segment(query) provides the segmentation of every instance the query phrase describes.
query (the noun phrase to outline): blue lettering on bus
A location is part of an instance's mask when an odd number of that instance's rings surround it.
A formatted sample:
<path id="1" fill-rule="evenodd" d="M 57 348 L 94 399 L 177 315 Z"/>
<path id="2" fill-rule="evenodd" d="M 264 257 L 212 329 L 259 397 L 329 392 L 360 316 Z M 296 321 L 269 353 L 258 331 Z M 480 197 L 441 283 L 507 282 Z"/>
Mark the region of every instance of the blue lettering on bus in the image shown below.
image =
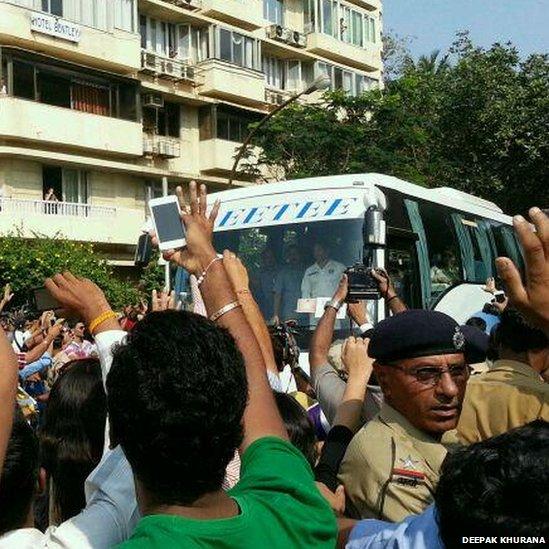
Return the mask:
<path id="1" fill-rule="evenodd" d="M 225 225 L 230 218 L 233 213 L 233 211 L 231 210 L 226 213 L 224 217 L 221 221 L 219 225 L 221 227 Z"/>
<path id="2" fill-rule="evenodd" d="M 302 218 L 309 209 L 312 204 L 312 202 L 307 202 L 303 207 L 298 214 L 297 213 L 296 219 L 298 219 Z"/>
<path id="3" fill-rule="evenodd" d="M 248 215 L 246 217 L 243 222 L 243 224 L 245 224 L 249 223 L 254 215 L 257 212 L 258 208 L 256 207 L 252 207 Z"/>
<path id="4" fill-rule="evenodd" d="M 332 215 L 333 213 L 342 201 L 343 200 L 339 198 L 335 200 L 334 201 L 328 209 L 325 215 L 328 216 Z"/>
<path id="5" fill-rule="evenodd" d="M 282 216 L 289 206 L 288 204 L 284 204 L 274 218 L 274 221 L 278 221 Z"/>

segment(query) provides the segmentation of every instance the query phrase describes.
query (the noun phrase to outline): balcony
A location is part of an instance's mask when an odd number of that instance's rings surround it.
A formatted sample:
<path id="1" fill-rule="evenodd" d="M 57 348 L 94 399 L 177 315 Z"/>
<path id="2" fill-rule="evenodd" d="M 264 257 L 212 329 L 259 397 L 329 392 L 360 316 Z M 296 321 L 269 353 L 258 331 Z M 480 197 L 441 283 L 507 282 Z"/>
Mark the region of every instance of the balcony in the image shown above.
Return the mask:
<path id="1" fill-rule="evenodd" d="M 179 158 L 181 155 L 181 145 L 179 140 L 175 138 L 161 136 L 148 134 L 143 134 L 143 156 L 157 157 L 166 159 L 173 158 Z"/>
<path id="2" fill-rule="evenodd" d="M 297 91 L 293 91 L 281 90 L 274 88 L 265 88 L 265 102 L 270 105 L 277 106 L 282 104 L 289 99 L 294 95 L 298 93 Z"/>
<path id="3" fill-rule="evenodd" d="M 307 51 L 346 65 L 360 69 L 370 71 L 376 71 L 381 69 L 381 50 L 380 45 L 370 43 L 364 48 L 343 42 L 323 33 L 314 32 L 307 35 Z"/>
<path id="4" fill-rule="evenodd" d="M 231 172 L 235 157 L 242 143 L 216 138 L 200 141 L 199 154 L 200 170 L 202 173 L 214 175 L 226 175 Z M 240 161 L 239 166 L 240 170 L 247 163 L 252 161 L 259 155 L 259 149 L 256 147 L 249 147 L 250 155 Z M 240 175 L 236 178 L 242 180 L 242 176 Z"/>
<path id="5" fill-rule="evenodd" d="M 381 0 L 348 0 L 349 2 L 365 9 L 371 11 L 381 10 L 382 6 L 382 4 Z"/>
<path id="6" fill-rule="evenodd" d="M 202 6 L 202 0 L 163 0 L 167 3 L 172 4 L 179 7 L 193 11 L 200 9 Z"/>
<path id="7" fill-rule="evenodd" d="M 254 30 L 264 26 L 262 0 L 202 0 L 202 13 L 208 16 L 248 30 Z"/>
<path id="8" fill-rule="evenodd" d="M 141 51 L 141 72 L 150 75 L 174 81 L 180 81 L 195 82 L 195 68 L 187 63 L 177 59 L 166 58 L 155 53 L 144 50 Z"/>
<path id="9" fill-rule="evenodd" d="M 215 59 L 210 59 L 200 63 L 199 94 L 224 99 L 242 104 L 248 104 L 252 105 L 264 102 L 265 85 L 263 73 L 219 60 Z"/>
<path id="10" fill-rule="evenodd" d="M 0 138 L 44 144 L 98 152 L 105 154 L 136 156 L 142 156 L 142 125 L 135 122 L 97 115 L 8 96 L 0 96 Z"/>
<path id="11" fill-rule="evenodd" d="M 0 43 L 38 51 L 60 58 L 111 70 L 127 73 L 138 69 L 140 44 L 139 35 L 116 29 L 108 31 L 67 21 L 71 29 L 79 29 L 78 41 L 52 36 L 39 30 L 40 24 L 35 24 L 35 30 L 31 30 L 31 18 L 50 19 L 48 14 L 5 2 L 0 2 Z M 62 24 L 64 19 L 58 19 Z"/>
<path id="12" fill-rule="evenodd" d="M 0 198 L 0 233 L 5 233 L 16 228 L 20 229 L 25 237 L 32 238 L 36 234 L 42 234 L 52 237 L 59 234 L 72 240 L 100 243 L 134 245 L 144 219 L 144 212 L 140 210 L 64 202 L 48 202 L 41 200 L 32 200 L 12 198 Z"/>

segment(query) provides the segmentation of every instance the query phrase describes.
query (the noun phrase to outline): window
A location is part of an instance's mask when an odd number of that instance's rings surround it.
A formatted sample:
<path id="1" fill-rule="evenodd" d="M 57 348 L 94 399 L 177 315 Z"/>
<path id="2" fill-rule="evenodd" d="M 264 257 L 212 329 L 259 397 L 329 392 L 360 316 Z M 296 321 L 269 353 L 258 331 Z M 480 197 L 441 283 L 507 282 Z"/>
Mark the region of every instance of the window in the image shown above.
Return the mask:
<path id="1" fill-rule="evenodd" d="M 89 196 L 88 173 L 81 170 L 68 169 L 55 166 L 48 166 L 46 165 L 42 167 L 43 193 L 44 197 L 50 189 L 53 189 L 55 195 L 60 201 L 78 204 L 87 204 L 89 200 Z M 58 213 L 59 209 L 52 204 L 47 208 L 46 213 Z M 74 214 L 85 214 L 85 210 L 74 210 Z M 69 214 L 73 214 L 72 210 L 65 208 L 63 212 Z"/>
<path id="2" fill-rule="evenodd" d="M 17 61 L 13 61 L 13 92 L 14 96 L 27 99 L 35 99 L 35 70 L 32 64 Z"/>
<path id="3" fill-rule="evenodd" d="M 237 109 L 231 109 L 227 107 L 218 107 L 216 110 L 216 138 L 237 142 L 241 142 L 245 139 L 249 132 L 249 125 L 257 120 L 257 116 L 255 116 L 251 113 Z"/>
<path id="4" fill-rule="evenodd" d="M 263 71 L 265 75 L 265 80 L 268 85 L 274 88 L 283 90 L 286 89 L 286 85 L 285 70 L 286 68 L 284 60 L 275 57 L 267 56 L 263 56 Z"/>
<path id="5" fill-rule="evenodd" d="M 169 102 L 165 102 L 163 108 L 156 109 L 147 107 L 143 108 L 143 128 L 145 132 L 163 136 L 178 138 L 180 137 L 180 108 L 179 104 Z"/>
<path id="6" fill-rule="evenodd" d="M 94 114 L 108 116 L 111 110 L 110 101 L 110 87 L 93 84 L 85 81 L 73 81 L 71 87 L 71 108 L 77 110 Z"/>
<path id="7" fill-rule="evenodd" d="M 263 0 L 263 15 L 264 19 L 278 25 L 283 25 L 283 0 Z"/>
<path id="8" fill-rule="evenodd" d="M 40 102 L 60 107 L 71 108 L 71 93 L 70 80 L 55 73 L 44 71 L 39 71 L 37 78 L 39 100 Z"/>
<path id="9" fill-rule="evenodd" d="M 257 62 L 255 53 L 257 45 L 256 39 L 222 28 L 218 28 L 218 54 L 219 58 L 226 61 L 244 67 L 255 69 Z"/>
<path id="10" fill-rule="evenodd" d="M 330 78 L 331 84 L 329 88 L 331 90 L 341 89 L 352 95 L 359 95 L 365 91 L 377 87 L 378 83 L 375 79 L 352 72 L 345 68 L 334 66 L 324 62 L 316 62 L 314 68 L 315 77 L 317 78 L 324 74 Z M 307 84 L 305 72 L 306 64 L 302 63 L 305 85 Z"/>
<path id="11" fill-rule="evenodd" d="M 42 11 L 61 17 L 63 16 L 63 0 L 41 0 L 41 7 Z"/>
<path id="12" fill-rule="evenodd" d="M 116 28 L 128 31 L 133 32 L 135 28 L 134 18 L 135 10 L 135 0 L 114 0 L 114 25 Z"/>
<path id="13" fill-rule="evenodd" d="M 323 33 L 329 35 L 334 36 L 335 31 L 334 18 L 335 6 L 333 0 L 321 0 L 322 14 L 322 27 L 321 29 Z"/>
<path id="14" fill-rule="evenodd" d="M 304 29 L 305 33 L 312 32 L 316 30 L 315 1 L 317 0 L 303 0 L 304 4 Z"/>

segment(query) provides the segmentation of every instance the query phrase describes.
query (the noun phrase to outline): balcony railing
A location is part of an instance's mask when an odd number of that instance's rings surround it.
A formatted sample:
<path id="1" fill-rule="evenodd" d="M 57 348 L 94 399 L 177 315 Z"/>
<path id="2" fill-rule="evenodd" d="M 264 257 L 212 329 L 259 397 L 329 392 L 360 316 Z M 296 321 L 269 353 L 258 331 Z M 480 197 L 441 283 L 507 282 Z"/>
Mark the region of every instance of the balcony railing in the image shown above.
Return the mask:
<path id="1" fill-rule="evenodd" d="M 85 217 L 94 219 L 113 218 L 116 214 L 116 208 L 79 203 L 65 202 L 56 202 L 40 200 L 34 200 L 11 198 L 0 198 L 0 216 L 4 214 L 15 214 L 23 217 L 38 215 L 52 215 L 68 217 Z"/>
<path id="2" fill-rule="evenodd" d="M 183 81 L 194 82 L 196 77 L 196 68 L 181 60 L 172 58 L 168 58 L 146 50 L 142 50 L 141 55 L 141 60 L 142 72 L 151 75 L 175 81 Z"/>
<path id="3" fill-rule="evenodd" d="M 165 158 L 178 158 L 181 154 L 181 148 L 180 141 L 175 138 L 146 134 L 143 135 L 143 155 L 154 156 Z"/>
<path id="4" fill-rule="evenodd" d="M 268 87 L 265 91 L 265 102 L 274 105 L 280 105 L 298 92 L 295 91 L 293 92 L 285 90 L 281 90 L 274 88 Z"/>
<path id="5" fill-rule="evenodd" d="M 202 8 L 202 0 L 164 0 L 168 3 L 176 6 L 191 10 L 196 10 Z"/>

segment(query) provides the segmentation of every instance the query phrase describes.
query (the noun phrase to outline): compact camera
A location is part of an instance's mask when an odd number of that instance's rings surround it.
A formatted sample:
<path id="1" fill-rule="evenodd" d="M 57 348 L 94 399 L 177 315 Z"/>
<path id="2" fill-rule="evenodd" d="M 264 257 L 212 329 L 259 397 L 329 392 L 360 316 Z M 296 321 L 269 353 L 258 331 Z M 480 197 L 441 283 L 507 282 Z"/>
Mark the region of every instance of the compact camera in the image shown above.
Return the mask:
<path id="1" fill-rule="evenodd" d="M 345 273 L 348 279 L 348 292 L 346 302 L 354 303 L 363 300 L 377 300 L 381 299 L 381 293 L 379 287 L 379 282 L 372 276 L 372 268 L 366 266 L 360 263 L 354 265 L 346 269 Z"/>

